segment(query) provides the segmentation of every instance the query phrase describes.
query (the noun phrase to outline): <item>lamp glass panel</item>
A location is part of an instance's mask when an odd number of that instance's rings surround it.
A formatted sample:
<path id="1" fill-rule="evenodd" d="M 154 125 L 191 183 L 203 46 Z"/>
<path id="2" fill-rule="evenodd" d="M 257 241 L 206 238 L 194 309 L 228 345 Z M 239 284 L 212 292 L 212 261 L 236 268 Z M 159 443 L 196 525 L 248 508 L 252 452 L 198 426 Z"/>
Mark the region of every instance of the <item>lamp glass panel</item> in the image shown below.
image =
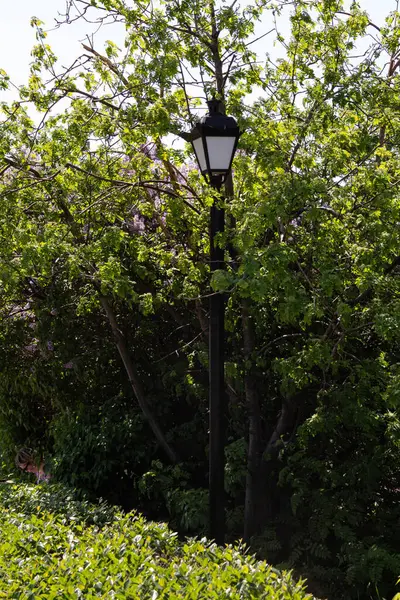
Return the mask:
<path id="1" fill-rule="evenodd" d="M 206 159 L 204 151 L 203 143 L 203 139 L 200 137 L 192 141 L 193 146 L 199 166 L 202 173 L 206 172 L 207 170 L 207 166 Z"/>
<path id="2" fill-rule="evenodd" d="M 207 136 L 206 138 L 211 172 L 215 172 L 228 171 L 231 163 L 232 155 L 237 137 L 219 136 Z"/>

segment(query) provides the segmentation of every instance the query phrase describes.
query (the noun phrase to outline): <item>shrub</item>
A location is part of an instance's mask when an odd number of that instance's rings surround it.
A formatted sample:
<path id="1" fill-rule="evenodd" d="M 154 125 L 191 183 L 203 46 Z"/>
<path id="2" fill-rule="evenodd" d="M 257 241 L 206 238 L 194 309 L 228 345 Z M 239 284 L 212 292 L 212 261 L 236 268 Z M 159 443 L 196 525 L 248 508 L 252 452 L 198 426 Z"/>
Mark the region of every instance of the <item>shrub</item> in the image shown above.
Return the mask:
<path id="1" fill-rule="evenodd" d="M 181 544 L 176 536 L 165 524 L 148 522 L 136 513 L 125 515 L 102 504 L 95 506 L 74 499 L 73 494 L 58 486 L 42 486 L 4 485 L 0 491 L 0 525 L 2 533 L 0 560 L 0 598 L 29 600 L 113 598 L 118 599 L 204 598 L 211 599 L 267 598 L 271 600 L 311 600 L 311 596 L 305 593 L 303 583 L 294 581 L 289 572 L 282 573 L 244 553 L 240 547 L 221 548 L 204 540 L 190 539 Z"/>
<path id="2" fill-rule="evenodd" d="M 12 512 L 29 519 L 31 515 L 42 518 L 49 514 L 60 517 L 63 523 L 70 525 L 74 523 L 99 526 L 111 523 L 119 512 L 117 508 L 111 506 L 101 500 L 96 504 L 91 503 L 84 499 L 79 499 L 74 491 L 60 484 L 41 485 L 14 484 L 10 483 L 0 485 L 0 511 Z"/>
<path id="3" fill-rule="evenodd" d="M 296 449 L 287 458 L 287 467 L 281 471 L 281 482 L 290 482 L 292 515 L 287 518 L 287 529 L 290 533 L 289 557 L 285 564 L 291 568 L 297 568 L 311 580 L 316 581 L 330 598 L 379 600 L 392 598 L 396 591 L 396 583 L 400 570 L 400 521 L 398 464 L 399 460 L 399 424 L 397 412 L 387 410 L 379 396 L 379 387 L 368 386 L 368 373 L 364 373 L 358 385 L 354 380 L 328 399 L 300 429 Z"/>
<path id="4" fill-rule="evenodd" d="M 59 482 L 78 489 L 92 500 L 99 497 L 106 498 L 108 502 L 123 505 L 126 510 L 137 504 L 137 498 L 133 498 L 134 492 L 133 480 L 136 471 L 140 472 L 148 466 L 153 449 L 151 443 L 147 443 L 146 433 L 141 415 L 134 412 L 130 403 L 126 399 L 118 397 L 104 401 L 103 406 L 90 407 L 82 406 L 74 411 L 61 413 L 52 423 L 52 434 L 54 438 L 54 445 L 52 455 L 52 473 Z"/>

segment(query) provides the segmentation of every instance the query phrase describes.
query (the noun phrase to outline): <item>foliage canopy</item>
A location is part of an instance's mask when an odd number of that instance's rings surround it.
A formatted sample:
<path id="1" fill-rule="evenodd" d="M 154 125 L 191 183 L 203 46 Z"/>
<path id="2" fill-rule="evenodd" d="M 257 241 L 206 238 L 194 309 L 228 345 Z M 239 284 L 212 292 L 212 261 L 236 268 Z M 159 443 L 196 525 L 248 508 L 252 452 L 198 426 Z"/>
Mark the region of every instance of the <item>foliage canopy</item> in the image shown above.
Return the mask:
<path id="1" fill-rule="evenodd" d="M 229 226 L 219 241 L 226 249 L 226 269 L 214 273 L 211 290 L 229 295 L 227 311 L 226 389 L 229 400 L 226 482 L 230 536 L 244 536 L 272 560 L 300 568 L 324 594 L 348 599 L 393 595 L 400 564 L 398 504 L 400 308 L 399 91 L 400 44 L 399 13 L 394 10 L 381 25 L 372 22 L 356 1 L 348 8 L 339 0 L 260 1 L 248 4 L 166 0 L 163 4 L 117 0 L 68 1 L 65 21 L 92 15 L 101 22 L 119 20 L 127 26 L 124 51 L 110 41 L 103 50 L 85 43 L 82 56 L 67 70 L 62 70 L 47 43 L 43 24 L 33 19 L 39 44 L 34 48 L 30 79 L 16 102 L 3 105 L 0 145 L 0 298 L 0 415 L 4 453 L 25 442 L 53 451 L 55 476 L 92 494 L 143 508 L 149 514 L 168 519 L 182 531 L 202 532 L 206 524 L 207 446 L 207 298 L 210 293 L 207 224 L 213 196 L 194 168 L 191 150 L 181 141 L 208 97 L 216 94 L 244 130 L 231 181 L 217 202 L 225 204 Z M 279 61 L 252 50 L 260 19 L 284 50 Z M 274 25 L 280 13 L 290 9 L 291 35 L 285 40 Z M 42 114 L 39 126 L 28 114 L 31 104 Z"/>

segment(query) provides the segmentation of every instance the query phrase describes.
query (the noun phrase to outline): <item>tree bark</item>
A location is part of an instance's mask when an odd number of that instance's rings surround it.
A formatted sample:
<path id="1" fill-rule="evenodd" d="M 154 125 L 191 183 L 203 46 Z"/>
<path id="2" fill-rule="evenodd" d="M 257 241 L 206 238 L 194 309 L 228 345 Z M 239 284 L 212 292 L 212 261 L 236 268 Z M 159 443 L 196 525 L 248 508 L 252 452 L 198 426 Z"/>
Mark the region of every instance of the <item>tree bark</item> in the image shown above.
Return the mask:
<path id="1" fill-rule="evenodd" d="M 262 442 L 261 408 L 253 368 L 251 365 L 255 344 L 255 337 L 254 326 L 249 311 L 248 300 L 244 300 L 242 307 L 242 324 L 244 347 L 244 356 L 245 362 L 248 366 L 244 377 L 245 393 L 249 416 L 249 427 L 246 484 L 245 495 L 244 528 L 244 540 L 249 541 L 252 536 L 256 533 L 258 521 L 258 509 L 260 478 L 260 469 Z"/>
<path id="2" fill-rule="evenodd" d="M 113 333 L 118 351 L 122 360 L 132 388 L 134 394 L 142 411 L 148 422 L 156 438 L 168 457 L 172 463 L 176 463 L 178 458 L 175 452 L 169 444 L 155 418 L 146 398 L 132 361 L 130 355 L 127 345 L 125 336 L 118 326 L 115 314 L 107 298 L 100 295 L 100 301 L 108 319 Z"/>
<path id="3" fill-rule="evenodd" d="M 292 432 L 295 418 L 295 412 L 296 412 L 292 403 L 286 400 L 284 400 L 274 429 L 269 439 L 263 454 L 264 454 L 265 459 L 275 458 L 279 450 L 279 445 L 278 443 L 281 439 L 283 435 L 288 434 Z"/>

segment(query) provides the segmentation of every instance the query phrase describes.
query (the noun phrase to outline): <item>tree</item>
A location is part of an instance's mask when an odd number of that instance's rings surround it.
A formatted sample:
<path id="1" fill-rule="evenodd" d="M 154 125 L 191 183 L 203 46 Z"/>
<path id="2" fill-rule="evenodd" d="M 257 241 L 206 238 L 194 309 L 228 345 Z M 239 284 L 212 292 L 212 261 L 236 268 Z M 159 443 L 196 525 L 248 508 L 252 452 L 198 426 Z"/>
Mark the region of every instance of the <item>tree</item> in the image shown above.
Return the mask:
<path id="1" fill-rule="evenodd" d="M 206 443 L 206 358 L 208 273 L 207 258 L 207 209 L 213 197 L 192 166 L 189 147 L 169 145 L 169 134 L 181 137 L 194 121 L 200 97 L 217 95 L 245 131 L 226 192 L 229 227 L 222 242 L 226 248 L 227 272 L 215 272 L 212 289 L 229 292 L 226 385 L 229 401 L 227 486 L 233 523 L 237 506 L 244 506 L 244 535 L 247 540 L 260 533 L 267 552 L 301 566 L 326 588 L 342 586 L 342 595 L 365 594 L 368 583 L 388 582 L 389 591 L 399 567 L 395 525 L 399 426 L 397 416 L 400 308 L 398 108 L 399 68 L 398 12 L 391 13 L 382 27 L 374 24 L 355 2 L 347 13 L 341 1 L 297 1 L 292 7 L 290 40 L 277 39 L 285 48 L 285 57 L 275 65 L 268 56 L 263 64 L 251 49 L 255 24 L 264 11 L 264 20 L 271 23 L 288 2 L 247 5 L 168 1 L 158 8 L 138 1 L 132 7 L 120 0 L 68 3 L 67 20 L 90 13 L 126 23 L 127 42 L 124 56 L 111 41 L 103 51 L 85 43 L 83 54 L 71 68 L 60 74 L 40 23 L 35 21 L 38 39 L 29 87 L 21 89 L 21 101 L 2 108 L 6 113 L 1 144 L 3 167 L 1 226 L 6 245 L 1 249 L 3 316 L 26 303 L 39 325 L 52 308 L 52 289 L 76 306 L 85 329 L 93 315 L 97 315 L 96 339 L 110 340 L 99 324 L 106 316 L 137 402 L 165 455 L 173 462 L 195 459 L 204 475 L 203 447 Z M 175 383 L 157 390 L 157 402 L 150 400 L 153 382 L 171 372 Z M 44 117 L 38 128 L 28 117 L 23 103 L 33 101 Z M 371 29 L 375 40 L 362 57 L 351 57 Z M 195 432 L 196 444 L 177 439 L 180 426 Z M 257 86 L 261 97 L 250 104 L 245 96 Z M 52 108 L 66 98 L 69 108 L 53 115 Z"/>

